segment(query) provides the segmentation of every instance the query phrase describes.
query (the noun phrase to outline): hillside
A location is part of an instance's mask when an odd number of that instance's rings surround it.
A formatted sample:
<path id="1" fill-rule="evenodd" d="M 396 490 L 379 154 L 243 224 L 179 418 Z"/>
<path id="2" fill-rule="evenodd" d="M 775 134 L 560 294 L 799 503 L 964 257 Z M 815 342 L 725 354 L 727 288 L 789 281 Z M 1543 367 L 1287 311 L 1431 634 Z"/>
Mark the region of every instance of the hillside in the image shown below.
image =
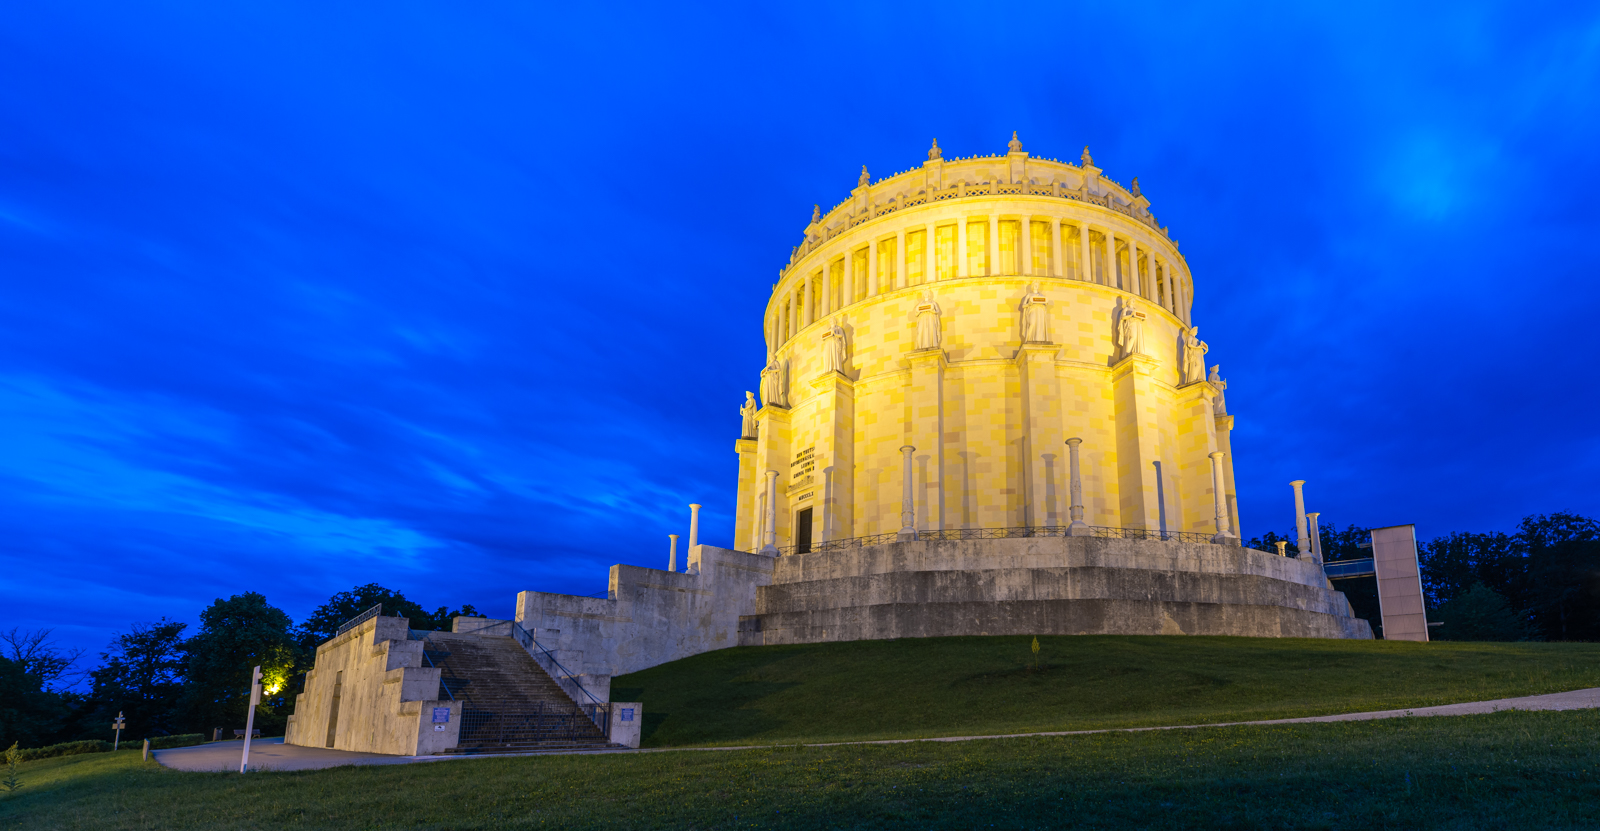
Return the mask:
<path id="1" fill-rule="evenodd" d="M 1411 707 L 1518 696 L 1600 686 L 1600 643 L 1427 643 L 1202 637 L 1041 636 L 1036 669 L 1029 637 L 972 637 L 731 648 L 701 655 L 613 679 L 612 699 L 644 702 L 644 747 L 728 745 L 923 737 L 1239 721 Z"/>

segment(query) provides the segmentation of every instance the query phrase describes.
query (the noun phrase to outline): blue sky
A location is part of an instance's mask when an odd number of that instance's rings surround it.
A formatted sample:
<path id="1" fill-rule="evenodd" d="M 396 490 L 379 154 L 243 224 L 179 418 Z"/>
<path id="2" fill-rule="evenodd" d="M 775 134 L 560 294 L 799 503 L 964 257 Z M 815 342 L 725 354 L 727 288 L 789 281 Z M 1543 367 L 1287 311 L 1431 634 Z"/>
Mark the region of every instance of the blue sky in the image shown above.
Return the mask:
<path id="1" fill-rule="evenodd" d="M 1306 478 L 1309 506 L 1337 525 L 1417 524 L 1420 535 L 1510 528 L 1524 514 L 1565 509 L 1600 516 L 1595 314 L 1600 311 L 1600 12 L 1591 4 L 1013 4 L 976 19 L 970 4 L 832 5 L 274 4 L 14 4 L 0 32 L 0 628 L 54 626 L 61 641 L 99 650 L 116 630 L 163 615 L 189 620 L 215 598 L 255 589 L 298 619 L 335 592 L 376 580 L 430 606 L 467 603 L 505 617 L 519 589 L 601 592 L 611 562 L 663 566 L 666 533 L 686 531 L 688 502 L 704 503 L 704 540 L 731 543 L 737 409 L 763 362 L 760 311 L 813 206 L 844 199 L 864 163 L 878 177 L 919 164 L 934 136 L 949 155 L 1001 152 L 1014 129 L 1031 153 L 1071 160 L 1087 145 L 1111 179 L 1139 181 L 1186 254 L 1197 284 L 1194 317 L 1228 380 L 1244 533 L 1291 526 L 1290 478 Z"/>

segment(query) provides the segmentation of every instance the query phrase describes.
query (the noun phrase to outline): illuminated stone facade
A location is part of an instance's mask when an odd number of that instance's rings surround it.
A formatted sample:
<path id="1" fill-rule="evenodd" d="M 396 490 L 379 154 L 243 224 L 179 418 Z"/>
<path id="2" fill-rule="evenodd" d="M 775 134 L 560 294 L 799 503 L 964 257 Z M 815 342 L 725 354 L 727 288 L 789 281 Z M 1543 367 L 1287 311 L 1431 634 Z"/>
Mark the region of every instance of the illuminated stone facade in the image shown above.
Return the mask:
<path id="1" fill-rule="evenodd" d="M 1177 244 L 1157 222 L 1135 179 L 1130 190 L 1103 177 L 1086 150 L 1079 165 L 1028 156 L 1014 136 L 1008 154 L 945 160 L 936 145 L 922 166 L 872 183 L 865 170 L 850 198 L 825 213 L 817 210 L 774 288 L 762 322 L 769 352 L 754 436 L 740 438 L 736 548 L 803 551 L 825 541 L 897 532 L 903 527 L 904 453 L 911 446 L 912 520 L 918 532 L 1070 525 L 1068 439 L 1080 438 L 1083 523 L 1108 528 L 1161 530 L 1196 532 L 1238 540 L 1229 429 L 1217 382 L 1206 379 L 1204 348 L 1192 335 L 1193 280 Z M 1025 305 L 1037 310 L 1025 327 Z"/>

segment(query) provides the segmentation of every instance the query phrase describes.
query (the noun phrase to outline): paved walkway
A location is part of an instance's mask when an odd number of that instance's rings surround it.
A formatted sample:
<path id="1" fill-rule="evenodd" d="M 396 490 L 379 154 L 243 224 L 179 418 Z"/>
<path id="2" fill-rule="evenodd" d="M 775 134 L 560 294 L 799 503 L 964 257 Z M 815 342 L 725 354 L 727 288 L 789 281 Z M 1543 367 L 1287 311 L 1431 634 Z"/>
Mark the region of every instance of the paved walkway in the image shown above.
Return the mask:
<path id="1" fill-rule="evenodd" d="M 1600 708 L 1600 687 L 1560 693 L 1397 710 L 1377 711 L 1271 720 L 1129 728 L 1122 728 L 821 743 L 807 743 L 807 747 L 900 744 L 918 742 L 954 742 L 993 739 L 1082 735 L 1119 732 L 1137 732 L 1231 726 L 1288 724 L 1368 720 L 1391 718 L 1485 714 L 1504 710 L 1551 711 Z M 250 770 L 272 771 L 308 770 L 350 765 L 378 765 L 493 757 L 512 754 L 477 754 L 469 756 L 396 756 L 284 745 L 282 738 L 252 741 Z M 225 741 L 193 747 L 153 751 L 158 763 L 177 770 L 204 772 L 238 770 L 242 741 Z M 619 753 L 745 750 L 766 748 L 772 745 L 741 745 L 737 746 L 690 748 L 617 749 L 578 751 L 555 751 L 550 755 L 586 755 Z"/>

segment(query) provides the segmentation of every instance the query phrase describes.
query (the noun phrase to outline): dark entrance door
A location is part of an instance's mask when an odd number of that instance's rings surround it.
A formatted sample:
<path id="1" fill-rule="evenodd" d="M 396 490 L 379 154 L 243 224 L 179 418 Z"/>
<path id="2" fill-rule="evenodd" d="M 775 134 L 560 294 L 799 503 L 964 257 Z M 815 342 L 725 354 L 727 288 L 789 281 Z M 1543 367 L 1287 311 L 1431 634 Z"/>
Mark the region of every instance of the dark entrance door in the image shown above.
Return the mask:
<path id="1" fill-rule="evenodd" d="M 800 554 L 809 553 L 811 549 L 813 509 L 808 507 L 799 511 L 796 518 L 795 553 Z"/>

